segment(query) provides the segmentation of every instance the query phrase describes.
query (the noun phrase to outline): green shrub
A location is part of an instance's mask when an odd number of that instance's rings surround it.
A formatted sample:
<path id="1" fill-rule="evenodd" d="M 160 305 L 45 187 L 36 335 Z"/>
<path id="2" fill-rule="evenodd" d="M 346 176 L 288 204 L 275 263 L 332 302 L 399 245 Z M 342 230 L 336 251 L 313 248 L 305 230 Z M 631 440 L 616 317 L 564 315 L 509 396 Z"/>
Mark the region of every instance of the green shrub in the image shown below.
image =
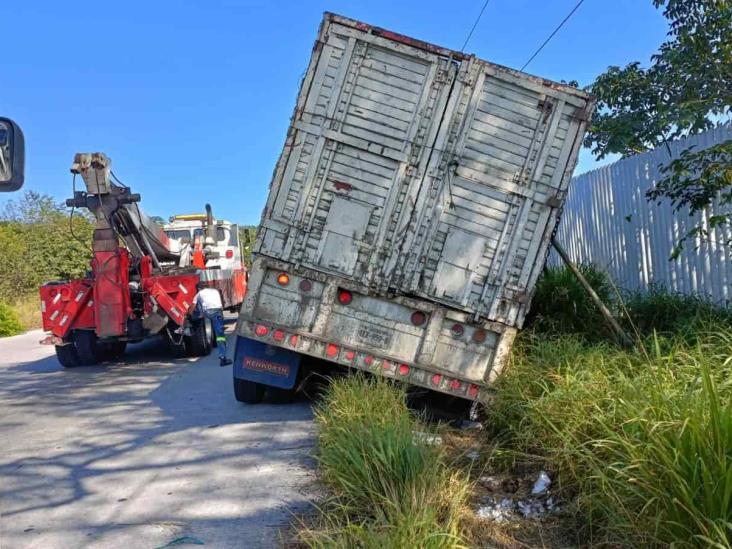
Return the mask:
<path id="1" fill-rule="evenodd" d="M 300 533 L 300 540 L 310 547 L 426 547 L 442 548 L 465 547 L 459 516 L 468 491 L 467 481 L 457 472 L 452 472 L 443 462 L 439 449 L 415 439 L 414 430 L 424 430 L 406 407 L 404 392 L 385 380 L 354 376 L 333 382 L 316 413 L 316 420 L 320 430 L 318 459 L 323 479 L 336 497 L 326 504 L 316 527 L 303 529 Z"/>
<path id="2" fill-rule="evenodd" d="M 538 280 L 525 326 L 550 334 L 579 334 L 588 339 L 594 341 L 607 337 L 609 333 L 606 321 L 581 285 L 570 270 L 564 267 L 547 267 Z M 582 264 L 579 269 L 602 300 L 609 304 L 613 295 L 613 288 L 607 275 L 590 264 Z"/>
<path id="3" fill-rule="evenodd" d="M 8 305 L 1 301 L 0 302 L 0 337 L 5 337 L 19 334 L 23 331 L 23 327 L 14 311 Z"/>

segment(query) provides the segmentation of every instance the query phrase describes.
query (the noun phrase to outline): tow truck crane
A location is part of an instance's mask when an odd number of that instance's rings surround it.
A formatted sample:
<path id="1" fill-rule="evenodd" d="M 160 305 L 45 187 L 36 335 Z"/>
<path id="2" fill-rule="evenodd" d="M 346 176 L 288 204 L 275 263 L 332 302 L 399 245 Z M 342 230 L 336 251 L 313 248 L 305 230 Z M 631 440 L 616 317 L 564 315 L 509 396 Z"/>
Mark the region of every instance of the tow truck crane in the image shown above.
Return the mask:
<path id="1" fill-rule="evenodd" d="M 74 191 L 74 197 L 65 201 L 68 207 L 89 209 L 96 221 L 93 237 L 91 269 L 83 279 L 47 283 L 40 287 L 43 327 L 50 334 L 42 343 L 54 344 L 59 362 L 65 367 L 94 364 L 124 352 L 127 343 L 162 334 L 166 337 L 176 352 L 196 356 L 210 353 L 213 338 L 208 320 L 193 318 L 191 312 L 197 284 L 203 278 L 200 270 L 190 264 L 191 253 L 186 244 L 168 237 L 163 227 L 148 217 L 139 207 L 141 197 L 119 181 L 111 171 L 111 159 L 102 153 L 77 153 L 71 168 L 72 175 L 82 177 L 87 190 Z"/>

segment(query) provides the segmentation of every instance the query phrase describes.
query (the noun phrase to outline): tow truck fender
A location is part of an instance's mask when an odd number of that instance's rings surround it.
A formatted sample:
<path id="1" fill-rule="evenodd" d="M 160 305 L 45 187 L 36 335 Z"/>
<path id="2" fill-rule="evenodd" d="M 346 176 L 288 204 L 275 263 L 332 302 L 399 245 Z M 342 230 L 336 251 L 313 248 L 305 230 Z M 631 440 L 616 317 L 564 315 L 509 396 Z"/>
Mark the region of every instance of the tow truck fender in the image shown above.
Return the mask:
<path id="1" fill-rule="evenodd" d="M 283 389 L 291 389 L 295 386 L 301 359 L 301 355 L 295 352 L 243 337 L 238 335 L 236 343 L 233 376 L 237 378 Z"/>

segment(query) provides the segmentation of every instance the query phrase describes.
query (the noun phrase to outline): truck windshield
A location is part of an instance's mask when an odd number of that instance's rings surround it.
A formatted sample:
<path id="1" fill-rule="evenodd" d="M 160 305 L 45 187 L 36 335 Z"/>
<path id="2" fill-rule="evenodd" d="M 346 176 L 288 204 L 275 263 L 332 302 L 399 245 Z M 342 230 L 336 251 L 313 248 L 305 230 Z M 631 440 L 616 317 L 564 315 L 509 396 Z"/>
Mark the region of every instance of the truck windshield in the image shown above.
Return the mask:
<path id="1" fill-rule="evenodd" d="M 178 230 L 169 230 L 165 231 L 167 235 L 170 239 L 178 240 L 182 244 L 189 244 L 191 241 L 191 234 L 189 230 L 185 229 Z"/>

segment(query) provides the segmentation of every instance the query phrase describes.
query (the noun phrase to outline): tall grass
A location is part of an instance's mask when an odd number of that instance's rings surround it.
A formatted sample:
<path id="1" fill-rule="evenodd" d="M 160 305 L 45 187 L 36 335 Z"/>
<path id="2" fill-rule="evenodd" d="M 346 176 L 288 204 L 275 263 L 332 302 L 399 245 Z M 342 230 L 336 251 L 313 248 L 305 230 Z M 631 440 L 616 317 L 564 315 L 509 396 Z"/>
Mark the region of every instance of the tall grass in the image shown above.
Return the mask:
<path id="1" fill-rule="evenodd" d="M 20 297 L 10 302 L 10 306 L 19 320 L 23 330 L 29 330 L 41 327 L 42 324 L 40 300 L 37 294 L 33 294 Z"/>
<path id="2" fill-rule="evenodd" d="M 17 315 L 10 306 L 0 301 L 0 337 L 5 337 L 19 334 L 23 331 L 23 327 Z"/>
<path id="3" fill-rule="evenodd" d="M 335 496 L 325 504 L 317 524 L 300 532 L 299 539 L 309 547 L 361 547 L 368 548 L 401 547 L 455 548 L 465 546 L 460 515 L 468 493 L 468 482 L 459 471 L 451 471 L 444 462 L 439 448 L 425 444 L 414 436 L 414 431 L 424 429 L 406 407 L 404 391 L 385 380 L 356 376 L 333 382 L 316 412 L 316 421 L 319 427 L 319 450 L 318 459 L 323 480 Z"/>
<path id="4" fill-rule="evenodd" d="M 507 372 L 498 384 L 495 401 L 490 409 L 489 424 L 515 456 L 533 456 L 556 470 L 565 495 L 574 497 L 578 527 L 588 543 L 633 546 L 731 546 L 732 534 L 732 330 L 723 322 L 705 323 L 696 315 L 688 322 L 680 322 L 664 336 L 652 334 L 645 339 L 641 350 L 625 351 L 609 343 L 590 343 L 580 335 L 549 336 L 537 331 L 522 334 Z M 695 325 L 692 340 L 685 331 Z"/>

